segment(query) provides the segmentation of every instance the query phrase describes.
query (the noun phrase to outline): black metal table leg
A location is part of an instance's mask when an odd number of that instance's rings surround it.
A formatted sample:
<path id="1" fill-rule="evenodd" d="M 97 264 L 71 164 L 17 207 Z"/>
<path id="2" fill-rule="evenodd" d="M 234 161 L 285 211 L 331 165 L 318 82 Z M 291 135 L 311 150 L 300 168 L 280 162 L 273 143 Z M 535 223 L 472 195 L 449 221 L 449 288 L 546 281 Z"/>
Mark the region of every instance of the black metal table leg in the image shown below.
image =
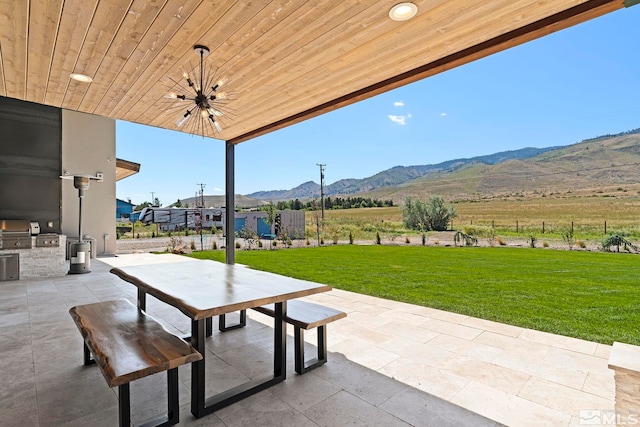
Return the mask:
<path id="1" fill-rule="evenodd" d="M 224 314 L 219 315 L 219 332 L 225 332 L 229 330 L 240 328 L 246 326 L 246 310 L 240 310 L 239 314 L 240 318 L 238 323 L 231 325 L 226 325 L 226 315 Z"/>
<path id="2" fill-rule="evenodd" d="M 192 363 L 191 406 L 191 412 L 197 418 L 207 415 L 285 380 L 286 376 L 286 325 L 285 321 L 287 301 L 275 304 L 274 333 L 274 364 L 273 374 L 266 377 L 256 379 L 240 385 L 211 397 L 205 399 L 205 362 L 206 358 L 205 339 L 206 326 L 205 319 L 192 321 L 192 328 L 191 345 L 204 356 L 202 360 Z"/>

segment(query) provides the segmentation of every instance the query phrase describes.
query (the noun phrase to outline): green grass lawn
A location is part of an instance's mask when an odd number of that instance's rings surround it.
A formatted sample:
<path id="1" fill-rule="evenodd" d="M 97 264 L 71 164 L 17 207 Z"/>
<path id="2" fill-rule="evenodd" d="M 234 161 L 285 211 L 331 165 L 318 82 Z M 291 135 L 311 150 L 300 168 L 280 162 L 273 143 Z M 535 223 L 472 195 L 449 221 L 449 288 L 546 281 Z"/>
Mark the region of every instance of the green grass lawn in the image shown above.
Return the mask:
<path id="1" fill-rule="evenodd" d="M 637 255 L 606 253 L 514 248 L 470 248 L 402 246 L 372 246 L 342 245 L 327 247 L 236 252 L 236 262 L 266 271 L 327 284 L 339 289 L 446 310 L 495 321 L 608 344 L 617 341 L 640 345 L 640 293 L 637 289 L 640 272 L 640 259 Z M 194 252 L 193 257 L 224 261 L 224 251 Z"/>

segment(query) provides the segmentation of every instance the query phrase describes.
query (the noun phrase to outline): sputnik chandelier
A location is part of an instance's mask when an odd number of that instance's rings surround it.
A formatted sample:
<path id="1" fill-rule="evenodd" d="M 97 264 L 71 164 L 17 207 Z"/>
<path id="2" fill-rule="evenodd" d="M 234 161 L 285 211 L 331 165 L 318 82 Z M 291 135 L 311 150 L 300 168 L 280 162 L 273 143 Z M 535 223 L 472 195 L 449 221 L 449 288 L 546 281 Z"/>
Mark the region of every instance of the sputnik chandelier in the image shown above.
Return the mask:
<path id="1" fill-rule="evenodd" d="M 230 98 L 226 92 L 219 91 L 226 82 L 226 78 L 213 75 L 205 68 L 204 59 L 210 52 L 206 46 L 200 45 L 194 45 L 194 52 L 199 55 L 199 68 L 191 67 L 191 72 L 195 74 L 194 80 L 187 71 L 183 72 L 184 81 L 177 81 L 169 77 L 173 84 L 169 93 L 164 97 L 179 101 L 169 109 L 173 113 L 174 109 L 185 111 L 176 123 L 179 128 L 185 128 L 190 134 L 199 134 L 203 136 L 212 136 L 222 131 L 222 116 L 228 117 L 229 109 L 225 107 L 225 102 Z"/>

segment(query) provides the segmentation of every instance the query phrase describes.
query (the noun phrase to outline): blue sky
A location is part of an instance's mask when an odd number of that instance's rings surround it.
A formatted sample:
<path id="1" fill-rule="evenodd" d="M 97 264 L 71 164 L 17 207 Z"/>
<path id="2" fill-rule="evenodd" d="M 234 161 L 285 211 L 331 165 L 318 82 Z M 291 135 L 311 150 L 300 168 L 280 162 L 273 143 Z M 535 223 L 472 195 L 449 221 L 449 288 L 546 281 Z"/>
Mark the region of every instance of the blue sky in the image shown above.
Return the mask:
<path id="1" fill-rule="evenodd" d="M 261 190 L 289 189 L 309 180 L 319 182 L 318 162 L 326 164 L 325 177 L 327 184 L 346 178 L 363 178 L 397 165 L 421 165 L 521 148 L 566 145 L 603 134 L 620 132 L 640 127 L 640 56 L 635 45 L 640 38 L 640 10 L 639 6 L 624 9 L 350 106 L 241 144 L 236 147 L 236 193 L 246 194 Z M 117 197 L 137 203 L 151 200 L 151 191 L 165 205 L 196 194 L 199 183 L 206 183 L 205 194 L 224 194 L 224 142 L 120 121 L 117 125 L 117 157 L 141 163 L 141 173 L 117 182 Z"/>

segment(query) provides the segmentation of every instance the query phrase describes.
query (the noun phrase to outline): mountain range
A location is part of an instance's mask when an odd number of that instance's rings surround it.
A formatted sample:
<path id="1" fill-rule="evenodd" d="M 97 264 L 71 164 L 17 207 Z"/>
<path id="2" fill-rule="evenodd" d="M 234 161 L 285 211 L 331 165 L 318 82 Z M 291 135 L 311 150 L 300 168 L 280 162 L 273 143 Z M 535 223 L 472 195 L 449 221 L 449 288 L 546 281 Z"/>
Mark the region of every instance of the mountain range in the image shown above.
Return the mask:
<path id="1" fill-rule="evenodd" d="M 515 191 L 555 191 L 588 188 L 634 182 L 640 184 L 640 128 L 613 135 L 605 135 L 561 147 L 535 148 L 531 147 L 476 157 L 452 160 L 436 164 L 412 166 L 397 166 L 362 179 L 343 179 L 325 186 L 325 196 L 340 196 L 355 195 L 391 199 L 397 202 L 408 195 L 414 196 L 428 194 L 435 194 L 452 197 L 468 197 L 472 195 L 508 193 Z M 257 191 L 246 196 L 263 201 L 300 200 L 320 197 L 320 184 L 310 181 L 288 190 Z"/>

